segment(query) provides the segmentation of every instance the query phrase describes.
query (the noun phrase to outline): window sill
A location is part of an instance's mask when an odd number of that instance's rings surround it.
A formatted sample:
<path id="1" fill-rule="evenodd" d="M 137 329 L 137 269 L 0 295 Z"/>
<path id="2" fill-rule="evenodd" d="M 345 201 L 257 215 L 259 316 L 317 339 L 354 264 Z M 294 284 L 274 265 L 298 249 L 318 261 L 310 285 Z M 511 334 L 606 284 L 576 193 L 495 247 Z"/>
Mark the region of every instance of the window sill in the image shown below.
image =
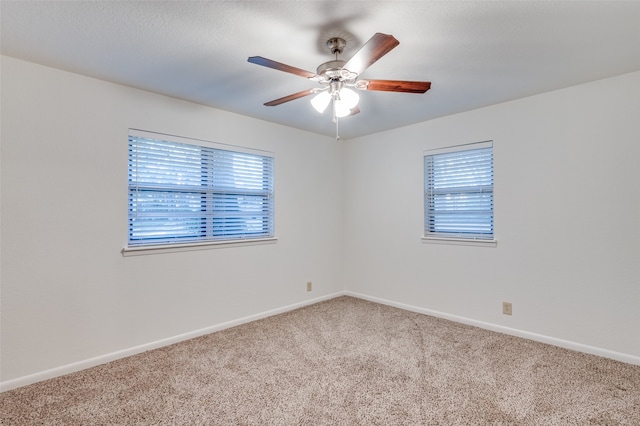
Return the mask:
<path id="1" fill-rule="evenodd" d="M 495 239 L 491 240 L 475 239 L 453 238 L 434 237 L 422 237 L 422 243 L 433 244 L 458 245 L 472 246 L 489 247 L 497 247 L 497 242 Z"/>
<path id="2" fill-rule="evenodd" d="M 145 246 L 124 247 L 121 252 L 124 257 L 157 254 L 204 250 L 252 245 L 256 245 L 273 244 L 277 242 L 277 237 L 271 238 L 249 239 L 244 240 L 224 241 L 193 243 L 167 245 Z"/>

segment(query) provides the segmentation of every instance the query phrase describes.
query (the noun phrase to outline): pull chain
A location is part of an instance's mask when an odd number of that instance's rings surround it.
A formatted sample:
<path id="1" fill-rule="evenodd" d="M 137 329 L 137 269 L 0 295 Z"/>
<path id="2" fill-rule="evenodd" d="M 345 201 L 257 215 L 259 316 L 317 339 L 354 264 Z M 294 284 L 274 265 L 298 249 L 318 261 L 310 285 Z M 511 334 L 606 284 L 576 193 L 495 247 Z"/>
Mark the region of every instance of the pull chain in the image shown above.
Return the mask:
<path id="1" fill-rule="evenodd" d="M 336 111 L 335 100 L 333 100 L 332 103 L 333 117 L 332 121 L 335 123 L 336 127 L 336 140 L 340 140 L 339 131 L 339 120 L 337 116 Z"/>

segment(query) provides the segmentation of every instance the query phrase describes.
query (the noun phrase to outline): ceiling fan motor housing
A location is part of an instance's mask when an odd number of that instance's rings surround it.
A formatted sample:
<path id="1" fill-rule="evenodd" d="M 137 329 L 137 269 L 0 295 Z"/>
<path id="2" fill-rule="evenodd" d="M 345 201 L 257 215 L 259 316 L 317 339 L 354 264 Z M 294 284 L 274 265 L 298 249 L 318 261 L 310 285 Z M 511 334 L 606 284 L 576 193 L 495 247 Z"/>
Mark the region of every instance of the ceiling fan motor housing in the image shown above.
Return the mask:
<path id="1" fill-rule="evenodd" d="M 317 74 L 322 76 L 326 76 L 330 80 L 341 79 L 341 72 L 346 61 L 340 60 L 333 60 L 324 63 L 317 67 Z"/>
<path id="2" fill-rule="evenodd" d="M 321 76 L 330 81 L 342 81 L 346 83 L 353 83 L 357 77 L 357 73 L 351 72 L 344 68 L 346 61 L 337 59 L 338 54 L 342 54 L 347 42 L 339 37 L 329 38 L 326 44 L 332 54 L 336 54 L 336 59 L 331 61 L 326 62 L 317 67 L 317 75 Z"/>

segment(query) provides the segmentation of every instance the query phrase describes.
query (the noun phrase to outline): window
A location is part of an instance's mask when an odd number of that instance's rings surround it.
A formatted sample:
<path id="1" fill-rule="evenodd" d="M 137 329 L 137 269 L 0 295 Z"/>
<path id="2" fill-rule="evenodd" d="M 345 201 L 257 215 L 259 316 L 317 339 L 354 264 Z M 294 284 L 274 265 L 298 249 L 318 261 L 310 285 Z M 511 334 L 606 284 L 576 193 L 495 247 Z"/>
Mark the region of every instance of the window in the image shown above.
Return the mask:
<path id="1" fill-rule="evenodd" d="M 190 143 L 183 143 L 184 139 L 143 132 L 132 132 L 129 137 L 128 182 L 128 247 L 158 245 L 171 245 L 187 243 L 231 241 L 274 237 L 274 218 L 273 157 L 254 153 L 214 148 Z"/>
<path id="2" fill-rule="evenodd" d="M 493 142 L 484 142 L 424 152 L 424 203 L 425 213 L 424 232 L 425 238 L 443 238 L 465 240 L 494 240 L 493 157 Z"/>

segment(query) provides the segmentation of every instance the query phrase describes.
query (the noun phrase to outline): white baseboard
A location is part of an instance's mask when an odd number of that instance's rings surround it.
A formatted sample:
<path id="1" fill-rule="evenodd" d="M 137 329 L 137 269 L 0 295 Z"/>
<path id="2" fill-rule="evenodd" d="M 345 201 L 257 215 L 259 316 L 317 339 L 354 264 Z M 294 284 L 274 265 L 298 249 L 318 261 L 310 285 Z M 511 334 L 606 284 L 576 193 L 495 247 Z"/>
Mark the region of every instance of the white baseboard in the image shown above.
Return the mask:
<path id="1" fill-rule="evenodd" d="M 343 291 L 316 298 L 237 319 L 190 332 L 152 342 L 126 349 L 102 355 L 88 359 L 39 372 L 18 378 L 0 382 L 0 393 L 20 387 L 83 370 L 123 358 L 183 341 L 191 339 L 215 332 L 247 323 L 297 309 L 303 307 L 344 295 Z"/>
<path id="2" fill-rule="evenodd" d="M 603 357 L 630 364 L 640 365 L 640 357 L 608 350 L 561 339 L 556 338 L 520 330 L 458 316 L 444 313 L 402 303 L 349 291 L 345 291 L 344 294 L 350 296 L 394 307 L 413 312 L 424 314 L 457 322 L 505 334 L 523 338 L 572 350 Z"/>

